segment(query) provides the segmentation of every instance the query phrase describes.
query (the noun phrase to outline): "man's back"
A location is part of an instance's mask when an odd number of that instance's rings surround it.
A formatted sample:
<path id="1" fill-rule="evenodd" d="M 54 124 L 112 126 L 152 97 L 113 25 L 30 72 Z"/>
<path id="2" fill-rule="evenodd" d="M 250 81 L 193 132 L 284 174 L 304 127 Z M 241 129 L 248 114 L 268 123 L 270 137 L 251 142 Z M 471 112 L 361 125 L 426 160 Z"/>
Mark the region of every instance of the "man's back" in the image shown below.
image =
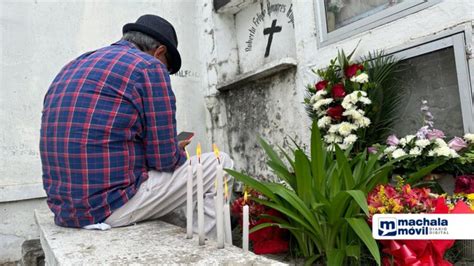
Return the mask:
<path id="1" fill-rule="evenodd" d="M 104 221 L 116 209 L 125 204 L 136 192 L 140 184 L 148 178 L 147 172 L 149 168 L 165 171 L 171 171 L 184 160 L 176 142 L 175 99 L 169 83 L 169 78 L 165 66 L 151 56 L 138 50 L 129 42 L 121 41 L 115 44 L 81 56 L 64 67 L 54 80 L 45 97 L 42 122 L 40 148 L 43 165 L 43 177 L 44 187 L 48 195 L 48 204 L 55 214 L 55 222 L 59 225 L 74 227 L 79 227 Z"/>

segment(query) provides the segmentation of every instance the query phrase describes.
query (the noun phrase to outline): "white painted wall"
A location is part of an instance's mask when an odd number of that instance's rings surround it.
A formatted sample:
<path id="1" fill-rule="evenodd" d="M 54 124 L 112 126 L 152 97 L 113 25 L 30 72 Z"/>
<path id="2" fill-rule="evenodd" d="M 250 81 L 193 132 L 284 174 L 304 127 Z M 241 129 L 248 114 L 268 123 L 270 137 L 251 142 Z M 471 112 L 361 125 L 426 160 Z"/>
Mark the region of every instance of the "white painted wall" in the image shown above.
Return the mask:
<path id="1" fill-rule="evenodd" d="M 141 15 L 150 13 L 160 15 L 167 19 L 174 25 L 178 35 L 179 47 L 183 61 L 182 70 L 171 78 L 173 87 L 177 98 L 177 109 L 178 131 L 184 130 L 196 132 L 196 136 L 190 148 L 193 149 L 198 141 L 202 143 L 205 149 L 210 151 L 211 145 L 206 135 L 205 118 L 205 106 L 200 72 L 199 49 L 195 20 L 195 0 L 156 0 L 124 1 L 104 0 L 98 1 L 0 0 L 0 194 L 0 251 L 0 262 L 19 259 L 21 240 L 37 237 L 37 233 L 33 230 L 32 209 L 40 205 L 37 200 L 17 202 L 21 200 L 44 197 L 41 181 L 41 165 L 39 153 L 39 131 L 43 97 L 55 75 L 65 64 L 82 53 L 108 45 L 120 39 L 123 25 L 134 21 Z M 15 217 L 17 229 L 11 230 L 13 221 L 10 217 Z M 22 219 L 16 214 L 22 213 Z"/>

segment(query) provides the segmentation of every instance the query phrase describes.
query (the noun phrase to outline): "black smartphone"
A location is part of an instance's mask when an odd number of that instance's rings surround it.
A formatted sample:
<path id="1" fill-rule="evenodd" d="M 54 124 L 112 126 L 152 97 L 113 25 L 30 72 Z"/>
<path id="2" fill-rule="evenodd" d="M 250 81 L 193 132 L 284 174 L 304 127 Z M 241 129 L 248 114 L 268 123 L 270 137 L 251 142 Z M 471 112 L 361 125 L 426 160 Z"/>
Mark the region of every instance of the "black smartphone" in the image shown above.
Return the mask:
<path id="1" fill-rule="evenodd" d="M 192 132 L 186 132 L 182 131 L 184 132 L 180 132 L 177 136 L 178 141 L 190 140 L 194 135 L 194 133 Z"/>

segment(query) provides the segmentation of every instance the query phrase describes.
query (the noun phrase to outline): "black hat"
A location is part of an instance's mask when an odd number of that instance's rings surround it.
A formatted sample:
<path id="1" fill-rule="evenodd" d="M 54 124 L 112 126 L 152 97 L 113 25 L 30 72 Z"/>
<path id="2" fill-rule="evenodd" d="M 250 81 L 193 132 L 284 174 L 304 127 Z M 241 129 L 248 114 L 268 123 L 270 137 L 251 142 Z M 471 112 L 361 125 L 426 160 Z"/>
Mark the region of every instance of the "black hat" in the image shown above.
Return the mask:
<path id="1" fill-rule="evenodd" d="M 166 20 L 158 16 L 154 15 L 144 15 L 139 17 L 136 23 L 131 23 L 124 25 L 123 30 L 124 34 L 129 31 L 136 31 L 141 32 L 148 35 L 167 47 L 167 51 L 170 57 L 170 63 L 171 69 L 170 73 L 173 74 L 180 70 L 181 64 L 181 58 L 179 53 L 177 49 L 178 42 L 176 33 L 172 25 Z"/>

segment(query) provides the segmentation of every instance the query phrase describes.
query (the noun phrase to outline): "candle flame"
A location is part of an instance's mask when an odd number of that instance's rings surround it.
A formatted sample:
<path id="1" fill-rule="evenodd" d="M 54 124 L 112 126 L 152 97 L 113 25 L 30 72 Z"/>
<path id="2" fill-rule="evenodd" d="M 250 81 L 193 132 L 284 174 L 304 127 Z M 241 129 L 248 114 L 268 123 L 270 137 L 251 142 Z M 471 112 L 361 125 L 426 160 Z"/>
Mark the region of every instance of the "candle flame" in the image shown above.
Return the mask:
<path id="1" fill-rule="evenodd" d="M 225 187 L 224 192 L 225 199 L 227 202 L 229 192 L 228 191 L 228 186 L 227 179 L 225 179 L 224 182 L 225 182 L 224 185 L 224 189 Z"/>
<path id="2" fill-rule="evenodd" d="M 244 205 L 247 201 L 248 195 L 246 190 L 244 193 Z"/>
<path id="3" fill-rule="evenodd" d="M 201 154 L 201 145 L 199 142 L 197 145 L 196 152 L 199 162 L 200 162 Z"/>
<path id="4" fill-rule="evenodd" d="M 216 144 L 213 144 L 213 150 L 216 157 L 219 163 L 220 163 L 219 152 L 219 151 Z"/>

